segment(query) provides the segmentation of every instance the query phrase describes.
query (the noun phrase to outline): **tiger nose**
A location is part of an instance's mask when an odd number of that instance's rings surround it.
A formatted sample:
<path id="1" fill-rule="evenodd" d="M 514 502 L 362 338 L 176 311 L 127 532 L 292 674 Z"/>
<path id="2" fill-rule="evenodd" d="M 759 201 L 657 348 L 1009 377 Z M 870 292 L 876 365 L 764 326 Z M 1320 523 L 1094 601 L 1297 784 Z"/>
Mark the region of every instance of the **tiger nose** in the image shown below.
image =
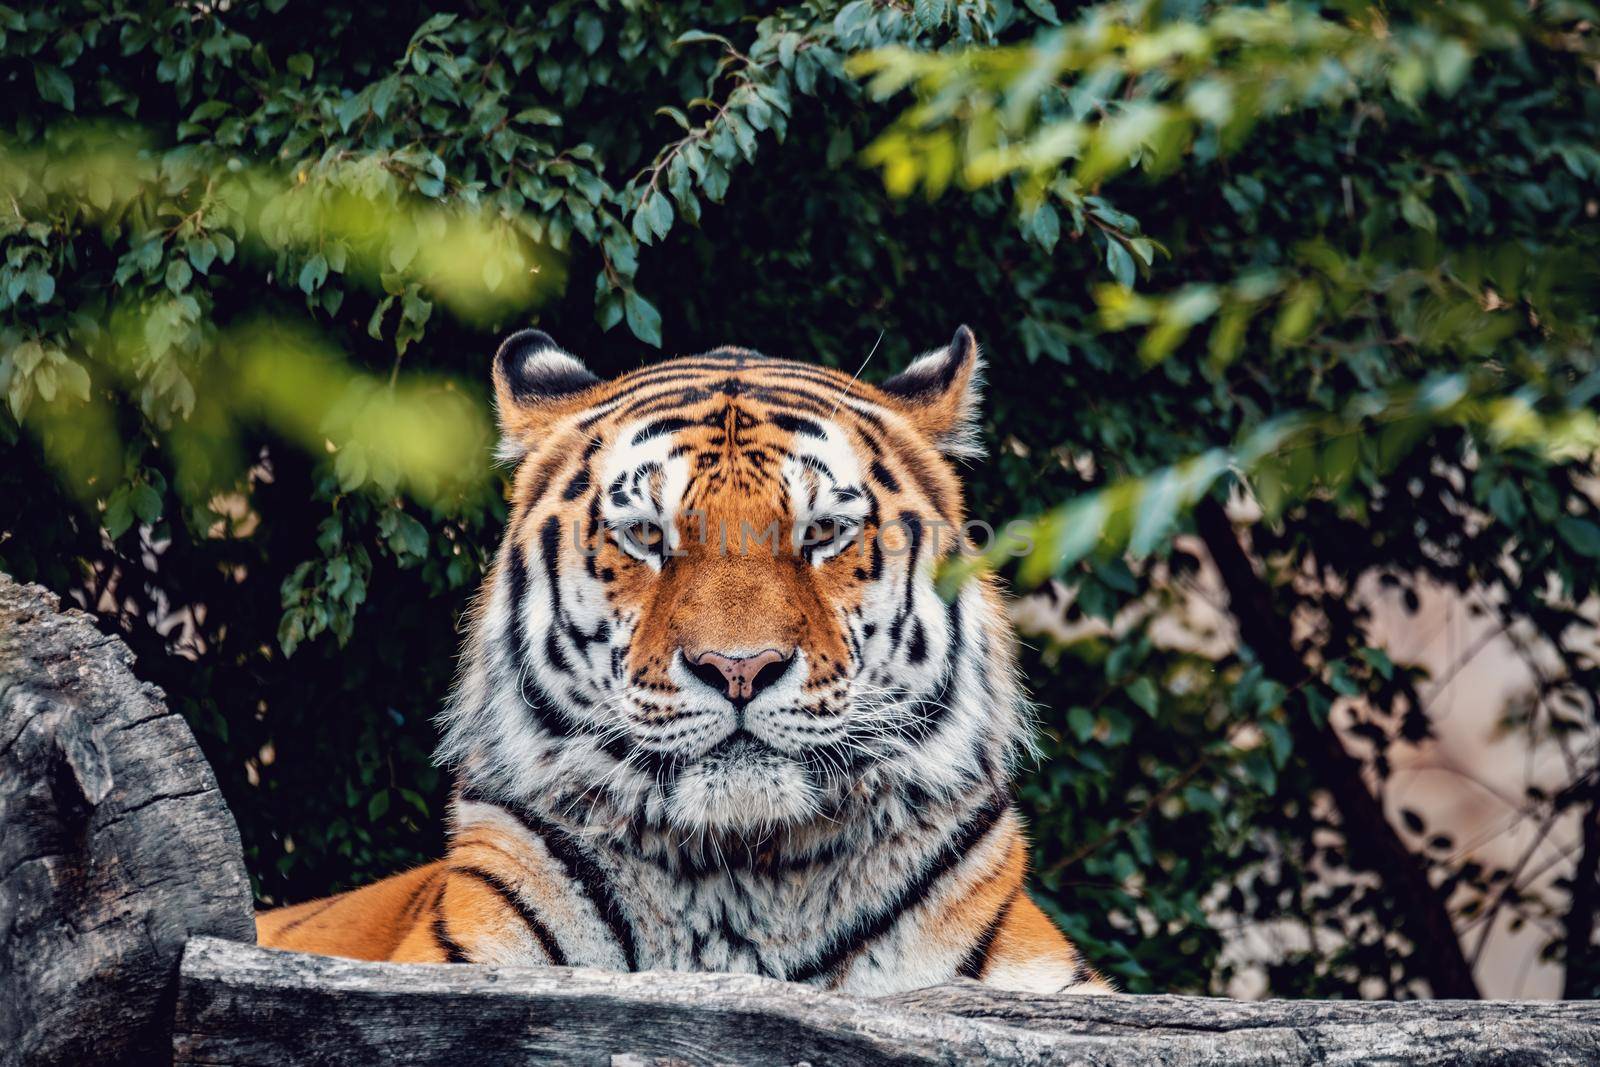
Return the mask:
<path id="1" fill-rule="evenodd" d="M 767 649 L 749 656 L 730 656 L 714 652 L 684 653 L 684 658 L 690 672 L 711 687 L 724 692 L 727 697 L 737 705 L 742 706 L 784 676 L 794 659 L 793 651 L 787 654 L 775 649 Z"/>

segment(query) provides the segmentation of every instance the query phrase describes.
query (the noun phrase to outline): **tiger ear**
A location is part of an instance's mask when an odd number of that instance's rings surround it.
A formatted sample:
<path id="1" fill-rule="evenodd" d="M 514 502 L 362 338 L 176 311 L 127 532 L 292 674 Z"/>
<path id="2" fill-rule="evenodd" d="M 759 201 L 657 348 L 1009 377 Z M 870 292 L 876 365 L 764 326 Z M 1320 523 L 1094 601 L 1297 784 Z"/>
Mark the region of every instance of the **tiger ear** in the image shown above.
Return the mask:
<path id="1" fill-rule="evenodd" d="M 966 458 L 979 457 L 983 452 L 976 425 L 976 416 L 981 394 L 983 362 L 973 332 L 963 324 L 946 347 L 927 352 L 914 361 L 907 369 L 883 383 L 879 388 L 895 402 L 894 406 L 948 456 Z"/>
<path id="2" fill-rule="evenodd" d="M 601 381 L 578 359 L 564 350 L 547 334 L 540 330 L 528 329 L 513 334 L 502 343 L 493 361 L 492 373 L 497 413 L 502 439 L 499 451 L 503 459 L 514 459 L 526 451 L 535 437 L 559 416 L 582 406 L 584 394 Z"/>

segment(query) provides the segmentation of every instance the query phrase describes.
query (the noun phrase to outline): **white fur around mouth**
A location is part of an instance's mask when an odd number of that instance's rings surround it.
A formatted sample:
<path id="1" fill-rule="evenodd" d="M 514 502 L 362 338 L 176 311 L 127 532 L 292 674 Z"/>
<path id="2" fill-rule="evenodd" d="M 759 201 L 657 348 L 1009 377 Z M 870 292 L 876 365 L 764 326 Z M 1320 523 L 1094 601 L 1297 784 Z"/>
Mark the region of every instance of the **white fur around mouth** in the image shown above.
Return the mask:
<path id="1" fill-rule="evenodd" d="M 683 828 L 743 833 L 765 831 L 781 825 L 803 822 L 817 812 L 820 798 L 815 784 L 798 763 L 754 738 L 737 737 L 730 743 L 724 742 L 694 762 L 677 778 L 669 804 L 669 817 L 674 824 Z"/>

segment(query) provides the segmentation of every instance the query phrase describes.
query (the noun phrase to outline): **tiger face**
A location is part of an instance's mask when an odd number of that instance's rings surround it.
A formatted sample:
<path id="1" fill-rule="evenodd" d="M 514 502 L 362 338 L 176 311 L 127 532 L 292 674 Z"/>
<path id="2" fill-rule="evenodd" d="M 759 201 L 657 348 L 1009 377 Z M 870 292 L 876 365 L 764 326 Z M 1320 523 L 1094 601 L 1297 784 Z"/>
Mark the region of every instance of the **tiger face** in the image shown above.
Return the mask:
<path id="1" fill-rule="evenodd" d="M 662 362 L 603 383 L 542 332 L 524 331 L 504 342 L 492 367 L 505 458 L 516 463 L 508 532 L 476 613 L 463 680 L 445 717 L 445 756 L 482 790 L 557 807 L 586 823 L 745 835 L 836 822 L 851 804 L 893 788 L 955 793 L 1001 775 L 1022 734 L 1006 629 L 995 590 L 977 581 L 948 604 L 934 590 L 934 568 L 958 546 L 964 506 L 951 458 L 975 454 L 971 424 L 981 363 L 974 337 L 966 328 L 881 386 L 871 387 L 833 370 L 732 348 Z"/>

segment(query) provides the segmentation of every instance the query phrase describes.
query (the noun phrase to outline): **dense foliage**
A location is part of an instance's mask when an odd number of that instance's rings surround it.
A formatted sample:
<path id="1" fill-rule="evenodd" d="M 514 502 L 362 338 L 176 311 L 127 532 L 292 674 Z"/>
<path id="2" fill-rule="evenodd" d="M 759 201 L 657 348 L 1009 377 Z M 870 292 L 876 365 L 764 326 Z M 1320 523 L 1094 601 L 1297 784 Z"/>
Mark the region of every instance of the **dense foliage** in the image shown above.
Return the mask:
<path id="1" fill-rule="evenodd" d="M 1021 788 L 1035 828 L 1038 897 L 1128 989 L 1221 990 L 1230 930 L 1278 922 L 1305 928 L 1305 946 L 1269 962 L 1277 994 L 1471 993 L 1456 935 L 1507 909 L 1547 926 L 1573 996 L 1600 988 L 1592 925 L 1600 849 L 1600 766 L 1592 741 L 1599 670 L 1575 628 L 1600 576 L 1600 522 L 1591 491 L 1600 364 L 1594 347 L 1600 116 L 1591 10 L 1572 4 L 1258 5 L 819 0 L 790 5 L 615 2 L 372 8 L 275 0 L 211 6 L 92 0 L 0 14 L 0 74 L 11 105 L 0 129 L 0 568 L 74 596 L 125 637 L 196 729 L 234 808 L 262 899 L 294 900 L 368 879 L 438 852 L 444 784 L 427 760 L 465 609 L 504 518 L 483 410 L 495 334 L 535 319 L 603 374 L 729 341 L 884 376 L 967 321 L 987 347 L 989 459 L 970 470 L 974 513 L 993 522 L 1040 515 L 1019 580 L 1044 581 L 1079 626 L 1070 642 L 1041 637 L 1026 666 L 1040 704 L 1042 757 Z M 1430 733 L 1417 673 L 1372 644 L 1364 581 L 1410 590 L 1426 579 L 1465 591 L 1554 651 L 1559 668 L 1507 722 L 1531 747 L 1561 746 L 1572 772 L 1562 789 L 1528 795 L 1522 816 L 1546 827 L 1574 808 L 1588 827 L 1571 879 L 1540 895 L 1409 819 L 1392 827 L 1353 800 L 1362 762 L 1383 778 L 1389 749 Z M 1218 564 L 1242 640 L 1156 640 L 1155 622 L 1182 616 L 1203 549 Z M 1344 743 L 1326 725 L 1333 704 L 1363 697 Z"/>

